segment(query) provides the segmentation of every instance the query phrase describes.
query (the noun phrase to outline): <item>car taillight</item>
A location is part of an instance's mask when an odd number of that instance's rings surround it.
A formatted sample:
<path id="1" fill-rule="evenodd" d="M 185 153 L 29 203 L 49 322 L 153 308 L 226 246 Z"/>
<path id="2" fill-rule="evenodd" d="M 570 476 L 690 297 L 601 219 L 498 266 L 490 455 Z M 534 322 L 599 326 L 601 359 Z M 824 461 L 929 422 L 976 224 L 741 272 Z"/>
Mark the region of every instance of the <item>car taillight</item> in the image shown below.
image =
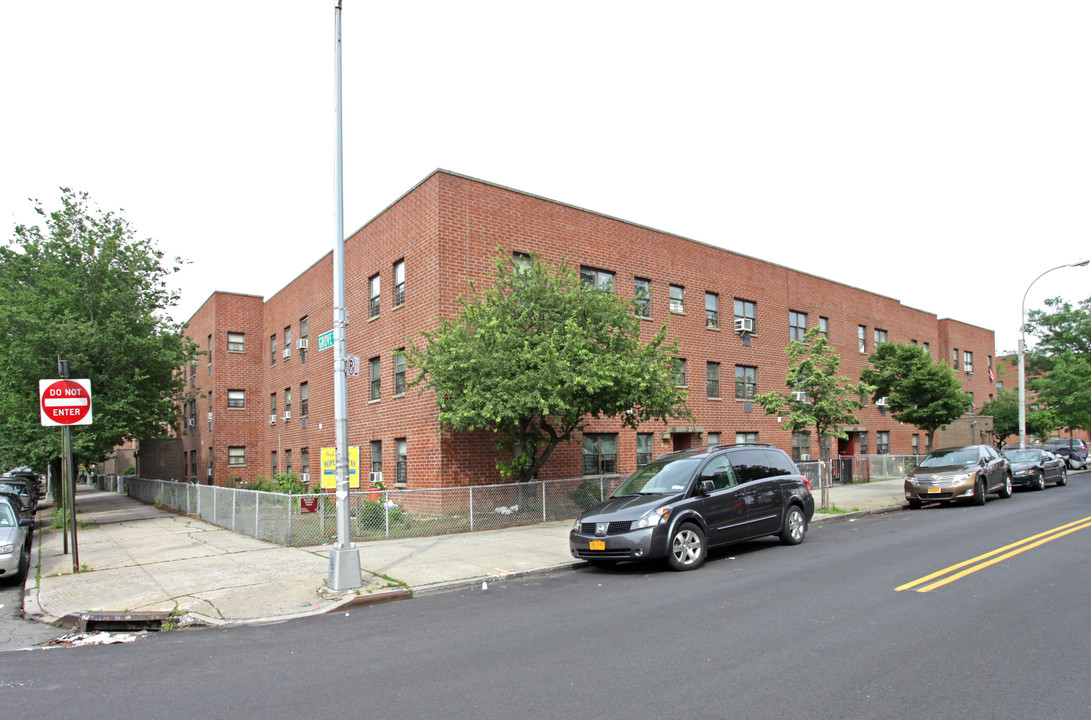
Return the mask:
<path id="1" fill-rule="evenodd" d="M 811 484 L 809 480 L 805 477 L 803 477 L 802 480 L 809 492 L 811 489 Z"/>

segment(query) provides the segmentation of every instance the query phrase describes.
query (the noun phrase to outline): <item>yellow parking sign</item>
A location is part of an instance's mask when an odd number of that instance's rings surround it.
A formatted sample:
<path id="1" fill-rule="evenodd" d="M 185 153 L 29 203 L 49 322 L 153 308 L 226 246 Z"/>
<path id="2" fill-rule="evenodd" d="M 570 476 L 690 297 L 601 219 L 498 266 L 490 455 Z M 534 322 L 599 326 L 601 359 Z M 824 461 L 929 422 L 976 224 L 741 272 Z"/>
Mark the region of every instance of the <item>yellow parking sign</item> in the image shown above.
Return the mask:
<path id="1" fill-rule="evenodd" d="M 321 461 L 322 471 L 320 488 L 325 489 L 336 489 L 336 448 L 321 448 Z M 360 488 L 359 473 L 359 447 L 349 447 L 349 488 Z"/>

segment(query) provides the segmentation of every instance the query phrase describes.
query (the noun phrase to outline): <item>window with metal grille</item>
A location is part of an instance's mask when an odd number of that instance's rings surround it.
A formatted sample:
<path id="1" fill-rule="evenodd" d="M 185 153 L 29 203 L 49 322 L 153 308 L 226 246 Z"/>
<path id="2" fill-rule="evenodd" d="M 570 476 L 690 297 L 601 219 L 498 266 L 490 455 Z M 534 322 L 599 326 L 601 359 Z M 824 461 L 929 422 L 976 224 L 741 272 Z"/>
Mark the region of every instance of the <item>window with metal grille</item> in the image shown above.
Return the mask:
<path id="1" fill-rule="evenodd" d="M 369 308 L 369 317 L 374 317 L 378 315 L 380 310 L 380 295 L 381 291 L 380 282 L 380 276 L 377 274 L 369 278 L 370 297 Z"/>
<path id="2" fill-rule="evenodd" d="M 684 286 L 672 285 L 669 286 L 669 307 L 671 313 L 684 314 Z"/>
<path id="3" fill-rule="evenodd" d="M 706 371 L 707 377 L 707 396 L 711 398 L 720 398 L 720 364 L 716 362 L 708 362 Z"/>
<path id="4" fill-rule="evenodd" d="M 889 431 L 878 431 L 876 441 L 876 452 L 881 455 L 890 454 L 890 435 Z"/>
<path id="5" fill-rule="evenodd" d="M 596 475 L 616 473 L 617 463 L 617 434 L 583 434 L 583 475 Z"/>
<path id="6" fill-rule="evenodd" d="M 677 358 L 674 360 L 675 382 L 675 386 L 684 387 L 687 385 L 686 369 L 686 360 L 681 358 Z"/>
<path id="7" fill-rule="evenodd" d="M 406 361 L 404 353 L 404 348 L 397 350 L 394 356 L 394 395 L 403 395 L 406 391 L 406 382 L 405 378 L 406 366 Z"/>
<path id="8" fill-rule="evenodd" d="M 370 458 L 371 472 L 376 473 L 382 473 L 382 444 L 380 440 L 370 441 Z"/>
<path id="9" fill-rule="evenodd" d="M 749 400 L 753 400 L 756 394 L 756 367 L 748 366 L 737 366 L 735 368 L 735 376 L 736 382 L 735 395 L 736 399 Z"/>
<path id="10" fill-rule="evenodd" d="M 653 433 L 637 433 L 636 452 L 636 463 L 638 467 L 646 465 L 652 461 L 654 452 L 653 449 Z"/>

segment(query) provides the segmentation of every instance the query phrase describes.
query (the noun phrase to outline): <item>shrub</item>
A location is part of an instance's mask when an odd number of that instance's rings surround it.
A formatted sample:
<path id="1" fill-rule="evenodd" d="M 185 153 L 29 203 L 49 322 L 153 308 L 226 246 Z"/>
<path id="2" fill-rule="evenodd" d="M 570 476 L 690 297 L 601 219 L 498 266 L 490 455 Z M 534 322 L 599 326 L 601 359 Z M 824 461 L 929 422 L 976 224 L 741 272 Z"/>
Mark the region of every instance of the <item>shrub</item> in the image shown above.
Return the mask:
<path id="1" fill-rule="evenodd" d="M 567 495 L 572 503 L 577 506 L 580 510 L 584 510 L 597 503 L 601 500 L 601 489 L 599 483 L 595 481 L 588 480 L 583 482 Z"/>
<path id="2" fill-rule="evenodd" d="M 374 530 L 386 528 L 387 509 L 379 501 L 365 500 L 360 505 L 357 513 L 361 527 L 365 530 Z M 389 509 L 389 520 L 391 527 L 408 527 L 410 523 L 407 514 L 400 508 L 395 506 Z"/>

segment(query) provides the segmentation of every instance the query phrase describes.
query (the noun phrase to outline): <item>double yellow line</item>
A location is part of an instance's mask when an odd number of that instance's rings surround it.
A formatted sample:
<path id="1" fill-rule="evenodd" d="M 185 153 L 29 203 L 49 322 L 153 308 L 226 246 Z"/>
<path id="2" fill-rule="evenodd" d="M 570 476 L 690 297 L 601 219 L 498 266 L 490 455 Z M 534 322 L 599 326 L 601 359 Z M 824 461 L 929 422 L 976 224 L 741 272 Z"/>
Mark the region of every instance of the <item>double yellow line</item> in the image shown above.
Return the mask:
<path id="1" fill-rule="evenodd" d="M 1091 516 L 1087 517 L 1030 537 L 949 567 L 895 588 L 898 592 L 915 588 L 917 592 L 927 592 L 950 583 L 1021 553 L 1082 529 L 1091 527 Z"/>

